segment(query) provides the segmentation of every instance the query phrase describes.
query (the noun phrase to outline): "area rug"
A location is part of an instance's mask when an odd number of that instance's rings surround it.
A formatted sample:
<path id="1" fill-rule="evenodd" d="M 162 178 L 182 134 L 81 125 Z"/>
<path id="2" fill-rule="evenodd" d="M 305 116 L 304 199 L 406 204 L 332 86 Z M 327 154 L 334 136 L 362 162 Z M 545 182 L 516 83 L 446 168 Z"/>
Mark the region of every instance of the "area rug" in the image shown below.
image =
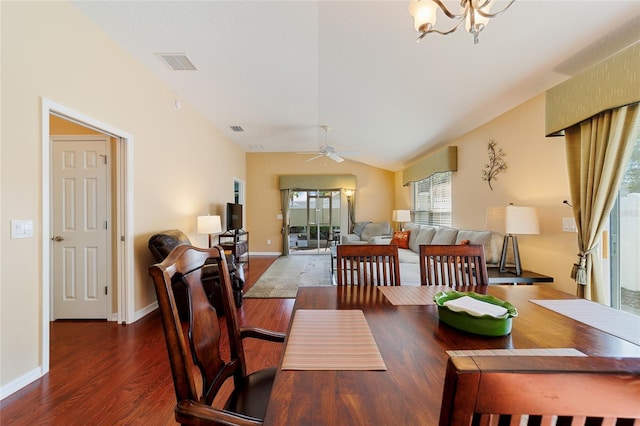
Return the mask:
<path id="1" fill-rule="evenodd" d="M 295 298 L 299 286 L 328 286 L 332 285 L 330 266 L 331 257 L 328 251 L 326 255 L 296 255 L 282 256 L 277 259 L 248 291 L 244 294 L 244 298 Z"/>

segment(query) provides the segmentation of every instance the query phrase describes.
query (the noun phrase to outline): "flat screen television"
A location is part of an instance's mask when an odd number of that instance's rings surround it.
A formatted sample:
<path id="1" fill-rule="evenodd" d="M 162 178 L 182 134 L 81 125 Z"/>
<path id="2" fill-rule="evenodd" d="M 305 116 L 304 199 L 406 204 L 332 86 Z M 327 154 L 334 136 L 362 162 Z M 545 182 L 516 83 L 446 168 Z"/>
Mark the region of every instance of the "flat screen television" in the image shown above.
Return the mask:
<path id="1" fill-rule="evenodd" d="M 233 203 L 227 203 L 227 231 L 234 231 L 241 230 L 243 226 L 242 219 L 243 221 L 242 210 L 242 205 Z"/>

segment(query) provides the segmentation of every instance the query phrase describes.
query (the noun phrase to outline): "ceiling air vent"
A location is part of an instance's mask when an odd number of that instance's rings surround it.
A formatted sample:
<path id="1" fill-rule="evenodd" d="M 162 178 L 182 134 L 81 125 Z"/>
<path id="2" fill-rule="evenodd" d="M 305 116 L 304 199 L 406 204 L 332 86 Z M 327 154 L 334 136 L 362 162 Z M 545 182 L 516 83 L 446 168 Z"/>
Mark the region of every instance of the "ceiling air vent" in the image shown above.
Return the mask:
<path id="1" fill-rule="evenodd" d="M 244 130 L 241 126 L 237 125 L 233 126 L 229 126 L 232 131 L 235 132 L 244 132 Z"/>
<path id="2" fill-rule="evenodd" d="M 191 61 L 187 58 L 186 54 L 180 53 L 156 53 L 156 56 L 171 69 L 175 71 L 190 70 L 196 70 L 196 68 Z"/>

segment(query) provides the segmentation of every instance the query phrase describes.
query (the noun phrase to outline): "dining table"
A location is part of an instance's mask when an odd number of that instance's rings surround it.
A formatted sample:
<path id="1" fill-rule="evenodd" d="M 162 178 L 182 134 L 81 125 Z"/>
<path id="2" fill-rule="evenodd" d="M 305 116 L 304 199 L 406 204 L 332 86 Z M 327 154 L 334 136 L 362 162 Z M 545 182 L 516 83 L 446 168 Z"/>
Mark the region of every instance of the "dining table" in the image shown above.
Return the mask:
<path id="1" fill-rule="evenodd" d="M 437 307 L 432 296 L 436 292 L 453 290 L 444 288 L 433 288 L 427 298 L 417 304 L 392 304 L 379 286 L 331 286 L 299 288 L 285 346 L 285 353 L 278 368 L 264 421 L 264 425 L 437 425 L 441 406 L 446 364 L 451 351 L 467 351 L 525 353 L 529 350 L 567 351 L 572 354 L 579 353 L 585 356 L 624 357 L 640 358 L 640 346 L 631 342 L 541 306 L 531 300 L 550 300 L 577 299 L 573 295 L 542 285 L 520 286 L 498 285 L 483 287 L 477 292 L 488 294 L 508 302 L 517 308 L 518 315 L 512 319 L 512 328 L 508 334 L 500 336 L 479 335 L 458 330 L 440 321 Z M 349 310 L 362 312 L 385 367 L 368 370 L 319 368 L 315 369 L 294 369 L 282 368 L 291 339 L 291 327 L 296 321 L 296 314 L 313 310 L 324 311 Z M 527 388 L 517 389 L 526 399 Z"/>

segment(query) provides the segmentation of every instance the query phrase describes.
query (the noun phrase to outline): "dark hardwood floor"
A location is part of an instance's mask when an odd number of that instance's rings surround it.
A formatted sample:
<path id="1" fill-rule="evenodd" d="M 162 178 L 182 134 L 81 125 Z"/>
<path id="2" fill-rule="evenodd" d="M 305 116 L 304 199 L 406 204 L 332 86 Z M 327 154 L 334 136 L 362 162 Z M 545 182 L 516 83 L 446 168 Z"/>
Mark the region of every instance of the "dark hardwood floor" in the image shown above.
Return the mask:
<path id="1" fill-rule="evenodd" d="M 50 373 L 0 402 L 0 425 L 156 425 L 175 424 L 173 410 L 176 401 L 159 313 L 155 311 L 133 324 L 124 325 L 103 321 L 56 321 L 51 323 Z M 286 331 L 295 299 L 245 299 L 240 314 L 242 323 L 254 325 L 279 331 Z M 246 346 L 248 367 L 251 371 L 269 366 L 277 365 L 282 355 L 283 345 L 250 339 Z M 246 288 L 250 288 L 277 257 L 252 256 L 249 267 L 245 266 Z"/>

